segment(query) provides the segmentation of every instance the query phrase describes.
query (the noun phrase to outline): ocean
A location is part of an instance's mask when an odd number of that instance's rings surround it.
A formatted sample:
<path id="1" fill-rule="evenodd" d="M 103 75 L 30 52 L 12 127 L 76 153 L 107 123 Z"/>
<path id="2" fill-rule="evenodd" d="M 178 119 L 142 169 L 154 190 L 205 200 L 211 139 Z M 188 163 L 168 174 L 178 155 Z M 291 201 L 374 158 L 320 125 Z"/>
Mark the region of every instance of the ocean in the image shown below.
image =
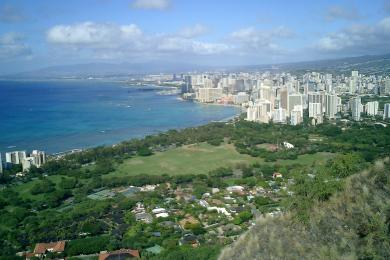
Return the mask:
<path id="1" fill-rule="evenodd" d="M 62 80 L 60 81 L 0 81 L 0 152 L 37 149 L 52 153 L 66 151 L 72 149 L 83 149 L 103 145 L 111 145 L 122 141 L 168 130 L 201 125 L 216 120 L 221 120 L 238 114 L 241 110 L 236 107 L 201 104 L 182 100 L 176 95 L 160 95 L 161 87 L 151 86 L 131 86 L 122 82 L 113 82 L 93 80 Z"/>

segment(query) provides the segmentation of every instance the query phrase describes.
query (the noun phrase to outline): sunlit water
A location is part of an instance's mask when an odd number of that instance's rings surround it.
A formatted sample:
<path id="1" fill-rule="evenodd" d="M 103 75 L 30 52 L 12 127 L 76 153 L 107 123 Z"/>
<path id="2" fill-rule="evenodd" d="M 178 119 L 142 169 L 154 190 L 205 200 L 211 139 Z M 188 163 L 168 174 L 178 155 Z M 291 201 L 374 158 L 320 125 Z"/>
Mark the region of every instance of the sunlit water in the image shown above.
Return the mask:
<path id="1" fill-rule="evenodd" d="M 215 120 L 221 120 L 239 113 L 239 109 L 234 107 L 199 104 L 180 100 L 176 95 L 167 96 L 157 94 L 161 89 L 152 86 L 148 87 L 138 87 L 130 86 L 124 83 L 81 80 L 77 81 L 63 81 L 0 81 L 0 151 L 41 149 L 51 153 L 77 148 L 84 148 L 112 144 L 134 137 L 139 137 L 171 129 L 200 125 Z"/>

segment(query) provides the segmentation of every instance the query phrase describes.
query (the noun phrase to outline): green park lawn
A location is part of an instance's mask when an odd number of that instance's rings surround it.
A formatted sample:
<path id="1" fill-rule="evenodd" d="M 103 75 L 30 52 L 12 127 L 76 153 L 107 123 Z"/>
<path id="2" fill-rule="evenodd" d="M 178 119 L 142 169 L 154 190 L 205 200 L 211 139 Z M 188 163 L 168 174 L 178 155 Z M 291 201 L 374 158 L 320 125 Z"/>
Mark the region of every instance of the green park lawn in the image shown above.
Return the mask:
<path id="1" fill-rule="evenodd" d="M 146 174 L 158 175 L 165 174 L 174 175 L 183 174 L 206 174 L 215 168 L 233 166 L 240 163 L 251 164 L 256 162 L 265 164 L 264 159 L 252 157 L 248 155 L 238 153 L 232 144 L 225 144 L 218 146 L 213 146 L 206 143 L 188 145 L 163 152 L 159 152 L 147 157 L 141 157 L 139 156 L 126 160 L 121 164 L 117 166 L 115 171 L 104 177 Z M 298 160 L 280 160 L 275 162 L 284 165 L 297 163 L 309 165 L 315 162 L 323 162 L 330 158 L 333 154 L 323 153 L 309 154 L 299 156 Z"/>
<path id="2" fill-rule="evenodd" d="M 39 200 L 43 198 L 44 194 L 42 194 L 32 195 L 30 191 L 31 189 L 35 184 L 40 182 L 39 178 L 25 183 L 20 184 L 15 186 L 14 190 L 19 193 L 20 196 L 24 199 L 26 199 Z M 46 177 L 55 183 L 57 184 L 61 182 L 61 178 L 63 177 L 67 178 L 65 176 L 57 175 L 54 175 Z"/>

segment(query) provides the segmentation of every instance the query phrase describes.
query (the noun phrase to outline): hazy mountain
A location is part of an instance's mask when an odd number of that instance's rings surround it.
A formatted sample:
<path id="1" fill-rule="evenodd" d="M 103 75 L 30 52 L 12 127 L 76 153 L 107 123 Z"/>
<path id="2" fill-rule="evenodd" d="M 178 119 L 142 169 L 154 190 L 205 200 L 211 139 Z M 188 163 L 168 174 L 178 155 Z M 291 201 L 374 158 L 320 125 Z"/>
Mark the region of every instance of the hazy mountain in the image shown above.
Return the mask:
<path id="1" fill-rule="evenodd" d="M 199 70 L 204 70 L 208 68 L 207 66 L 201 66 L 183 63 L 173 63 L 166 62 L 162 63 L 121 63 L 117 64 L 109 63 L 93 63 L 69 65 L 58 66 L 54 66 L 31 71 L 2 76 L 8 78 L 54 78 L 77 77 L 75 78 L 94 76 L 98 77 L 105 76 L 120 76 L 150 73 L 175 73 Z"/>
<path id="2" fill-rule="evenodd" d="M 237 66 L 208 66 L 183 63 L 164 62 L 134 63 L 122 63 L 118 64 L 104 63 L 94 63 L 56 66 L 25 72 L 2 76 L 6 78 L 60 78 L 69 77 L 110 76 L 120 76 L 151 73 L 183 73 L 191 71 L 208 71 L 212 70 L 233 71 L 264 71 L 268 70 L 275 71 L 288 71 L 296 73 L 316 70 L 335 74 L 350 73 L 351 70 L 358 70 L 362 73 L 379 74 L 390 73 L 390 54 L 372 55 L 325 60 L 309 61 L 290 63 Z"/>
<path id="3" fill-rule="evenodd" d="M 304 72 L 309 70 L 312 71 L 314 70 L 336 74 L 348 73 L 353 70 L 359 70 L 359 72 L 369 74 L 381 74 L 390 72 L 390 54 L 385 54 L 381 55 L 369 55 L 354 57 L 349 57 L 336 59 L 332 59 L 311 61 L 307 61 L 291 63 L 287 63 L 267 65 L 261 65 L 245 66 L 241 68 L 252 71 L 262 70 L 285 71 L 290 71 L 296 73 L 300 71 Z"/>

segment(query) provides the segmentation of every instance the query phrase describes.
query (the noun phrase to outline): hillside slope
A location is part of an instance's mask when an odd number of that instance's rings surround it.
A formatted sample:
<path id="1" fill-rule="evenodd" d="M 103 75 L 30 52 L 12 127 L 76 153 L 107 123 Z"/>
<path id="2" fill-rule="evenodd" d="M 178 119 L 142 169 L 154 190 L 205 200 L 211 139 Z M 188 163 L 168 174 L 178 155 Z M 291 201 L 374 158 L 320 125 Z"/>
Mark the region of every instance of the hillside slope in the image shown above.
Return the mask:
<path id="1" fill-rule="evenodd" d="M 310 214 L 310 220 L 305 224 L 297 221 L 292 212 L 278 218 L 265 218 L 257 220 L 256 225 L 231 246 L 223 250 L 219 259 L 390 259 L 390 165 L 388 157 L 384 162 L 379 162 L 369 170 L 352 176 L 346 181 L 345 188 L 326 202 L 316 204 Z"/>

